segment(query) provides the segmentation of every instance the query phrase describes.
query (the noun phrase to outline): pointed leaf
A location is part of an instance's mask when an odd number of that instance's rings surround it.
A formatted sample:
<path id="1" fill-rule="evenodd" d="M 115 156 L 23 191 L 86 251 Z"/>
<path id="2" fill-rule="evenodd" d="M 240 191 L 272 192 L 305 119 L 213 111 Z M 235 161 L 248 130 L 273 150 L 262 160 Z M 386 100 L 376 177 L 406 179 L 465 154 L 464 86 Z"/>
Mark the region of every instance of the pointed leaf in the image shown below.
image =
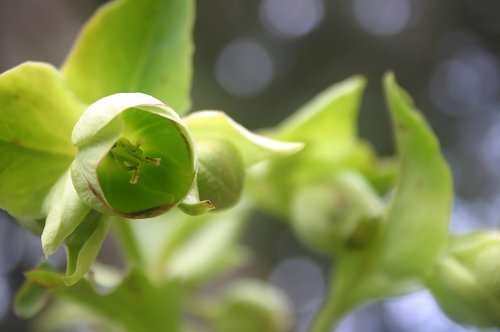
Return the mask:
<path id="1" fill-rule="evenodd" d="M 366 84 L 366 80 L 360 76 L 354 76 L 340 83 L 333 85 L 321 93 L 308 103 L 302 107 L 274 130 L 272 136 L 278 139 L 305 142 L 310 153 L 312 149 L 320 149 L 325 158 L 332 157 L 340 153 L 344 154 L 349 151 L 357 140 L 357 115 L 362 93 Z"/>
<path id="2" fill-rule="evenodd" d="M 303 147 L 303 143 L 287 143 L 260 136 L 252 133 L 234 121 L 223 112 L 215 111 L 198 111 L 186 117 L 185 121 L 195 140 L 198 142 L 205 140 L 226 140 L 233 144 L 240 152 L 243 158 L 244 163 L 247 167 L 274 156 L 287 156 L 295 153 Z"/>
<path id="3" fill-rule="evenodd" d="M 259 207 L 283 219 L 288 219 L 294 194 L 304 186 L 317 181 L 321 182 L 330 177 L 333 172 L 346 168 L 353 168 L 363 172 L 369 170 L 373 164 L 374 154 L 371 148 L 357 139 L 357 116 L 365 81 L 363 77 L 353 77 L 330 87 L 301 108 L 293 115 L 269 133 L 271 137 L 282 140 L 300 141 L 305 143 L 305 148 L 296 154 L 285 158 L 276 158 L 264 166 L 252 170 L 249 176 L 248 187 L 254 199 Z"/>
<path id="4" fill-rule="evenodd" d="M 202 215 L 214 209 L 215 207 L 210 201 L 206 200 L 200 200 L 196 184 L 190 193 L 182 203 L 178 205 L 179 209 L 185 213 L 191 216 L 195 216 Z"/>
<path id="5" fill-rule="evenodd" d="M 0 75 L 0 208 L 19 218 L 43 218 L 42 204 L 50 189 L 68 168 L 76 152 L 71 143 L 71 130 L 85 106 L 78 101 L 68 89 L 58 71 L 49 65 L 41 63 L 24 63 Z"/>
<path id="6" fill-rule="evenodd" d="M 384 79 L 387 100 L 391 111 L 400 161 L 400 172 L 393 198 L 388 208 L 385 222 L 372 244 L 362 250 L 347 252 L 341 257 L 338 263 L 330 296 L 334 295 L 337 307 L 344 313 L 365 301 L 402 293 L 421 287 L 423 277 L 433 265 L 446 243 L 452 196 L 452 184 L 449 170 L 439 148 L 438 142 L 427 124 L 414 107 L 409 97 L 396 83 L 393 76 L 389 74 Z"/>
<path id="7" fill-rule="evenodd" d="M 25 281 L 24 283 L 18 291 L 15 297 L 14 304 L 14 311 L 16 314 L 18 316 L 25 319 L 30 318 L 39 313 L 48 303 L 51 297 L 51 296 L 48 290 L 29 281 Z"/>
<path id="8" fill-rule="evenodd" d="M 105 96 L 120 92 L 142 92 L 155 96 L 178 111 L 184 113 L 190 108 L 190 91 L 192 70 L 191 59 L 193 51 L 192 40 L 192 29 L 194 18 L 194 4 L 192 0 L 116 0 L 102 7 L 89 21 L 84 27 L 62 70 L 70 86 L 82 100 L 91 103 Z"/>

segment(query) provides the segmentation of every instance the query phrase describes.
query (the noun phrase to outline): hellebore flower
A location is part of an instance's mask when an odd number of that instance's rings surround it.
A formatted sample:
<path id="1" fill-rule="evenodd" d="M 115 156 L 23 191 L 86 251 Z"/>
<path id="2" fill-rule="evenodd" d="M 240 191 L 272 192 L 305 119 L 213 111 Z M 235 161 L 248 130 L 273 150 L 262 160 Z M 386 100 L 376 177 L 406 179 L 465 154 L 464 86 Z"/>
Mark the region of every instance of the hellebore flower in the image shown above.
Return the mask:
<path id="1" fill-rule="evenodd" d="M 194 182 L 196 173 L 196 158 L 192 140 L 187 128 L 183 122 L 173 110 L 155 98 L 141 93 L 114 94 L 101 99 L 88 107 L 75 126 L 72 135 L 73 144 L 78 148 L 77 156 L 71 168 L 71 175 L 76 191 L 85 204 L 101 213 L 118 215 L 129 218 L 146 218 L 164 213 L 182 201 L 189 192 Z"/>
<path id="2" fill-rule="evenodd" d="M 299 238 L 317 251 L 327 254 L 334 255 L 346 249 L 356 249 L 365 245 L 374 237 L 380 223 L 383 212 L 383 206 L 379 197 L 365 180 L 357 173 L 348 171 L 338 172 L 335 177 L 324 183 L 304 187 L 295 196 L 291 213 L 292 227 Z"/>
<path id="3" fill-rule="evenodd" d="M 447 255 L 441 258 L 427 280 L 427 284 L 443 311 L 451 318 L 460 323 L 482 327 L 500 327 L 500 233 L 481 231 L 450 239 Z"/>
<path id="4" fill-rule="evenodd" d="M 278 289 L 272 286 L 257 280 L 249 279 L 242 279 L 228 286 L 228 287 L 221 297 L 214 302 L 212 301 L 208 310 L 209 317 L 213 319 L 215 330 L 221 332 L 230 332 L 234 331 L 247 332 L 256 331 L 279 332 L 289 331 L 292 319 L 290 310 L 289 299 Z"/>

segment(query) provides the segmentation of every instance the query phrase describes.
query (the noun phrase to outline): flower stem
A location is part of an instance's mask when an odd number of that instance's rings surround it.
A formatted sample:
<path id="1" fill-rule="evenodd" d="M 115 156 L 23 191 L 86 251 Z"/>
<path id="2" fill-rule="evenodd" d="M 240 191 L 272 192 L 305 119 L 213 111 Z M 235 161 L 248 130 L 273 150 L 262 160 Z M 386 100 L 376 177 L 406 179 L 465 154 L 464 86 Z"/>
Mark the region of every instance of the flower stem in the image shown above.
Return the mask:
<path id="1" fill-rule="evenodd" d="M 139 245 L 130 225 L 128 220 L 120 218 L 116 218 L 112 223 L 114 227 L 113 226 L 114 233 L 119 242 L 125 256 L 127 262 L 129 262 L 137 267 L 143 267 L 144 261 Z"/>
<path id="2" fill-rule="evenodd" d="M 331 274 L 329 288 L 328 293 L 318 313 L 309 328 L 308 332 L 328 332 L 332 331 L 333 326 L 338 323 L 341 318 L 346 314 L 349 309 L 342 302 L 343 297 L 336 284 L 335 274 L 333 273 Z"/>

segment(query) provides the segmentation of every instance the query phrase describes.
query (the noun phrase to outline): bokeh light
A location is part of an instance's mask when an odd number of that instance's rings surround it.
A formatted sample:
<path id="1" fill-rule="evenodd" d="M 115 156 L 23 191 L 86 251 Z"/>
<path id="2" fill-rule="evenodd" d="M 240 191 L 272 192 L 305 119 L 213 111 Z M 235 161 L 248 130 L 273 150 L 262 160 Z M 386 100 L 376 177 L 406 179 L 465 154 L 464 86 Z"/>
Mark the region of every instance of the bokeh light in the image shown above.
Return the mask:
<path id="1" fill-rule="evenodd" d="M 221 86 L 230 93 L 239 96 L 252 96 L 258 93 L 268 86 L 272 79 L 274 70 L 271 56 L 267 50 L 260 44 L 253 40 L 247 39 L 238 39 L 227 45 L 221 52 L 218 57 L 216 65 L 216 76 Z"/>
<path id="2" fill-rule="evenodd" d="M 304 36 L 308 34 L 317 28 L 323 20 L 325 8 L 322 0 L 262 0 L 260 7 L 260 18 L 266 27 L 275 35 L 279 37 L 290 38 L 294 38 Z"/>
<path id="3" fill-rule="evenodd" d="M 9 308 L 11 299 L 11 295 L 10 288 L 7 281 L 4 277 L 0 275 L 0 321 L 3 319 L 7 312 Z"/>
<path id="4" fill-rule="evenodd" d="M 489 105 L 498 92 L 500 81 L 498 64 L 496 59 L 485 49 L 478 47 L 469 47 L 458 51 L 450 58 L 444 61 L 437 67 L 432 76 L 429 86 L 429 91 L 432 101 L 439 110 L 452 115 L 459 116 L 472 112 L 477 112 Z"/>
<path id="5" fill-rule="evenodd" d="M 410 0 L 353 0 L 355 16 L 361 27 L 371 34 L 382 36 L 388 36 L 396 34 L 402 31 L 409 23 L 411 16 L 411 4 Z"/>
<path id="6" fill-rule="evenodd" d="M 0 212 L 0 275 L 9 273 L 16 265 L 20 260 L 23 254 L 22 232 L 16 225 L 11 222 L 7 220 L 6 215 Z"/>
<path id="7" fill-rule="evenodd" d="M 270 53 L 260 44 L 252 40 L 242 39 L 238 39 L 225 47 L 220 54 L 217 60 L 216 69 L 217 79 L 222 87 L 228 92 L 241 97 L 253 96 L 263 90 L 271 81 L 273 77 L 273 64 Z"/>
<path id="8" fill-rule="evenodd" d="M 457 324 L 449 320 L 441 311 L 434 300 L 431 294 L 427 291 L 419 291 L 411 294 L 385 301 L 385 308 L 387 315 L 390 319 L 388 319 L 391 331 L 406 332 L 458 332 L 473 331 Z"/>
<path id="9" fill-rule="evenodd" d="M 284 260 L 273 269 L 268 279 L 268 281 L 285 291 L 294 306 L 295 316 L 294 332 L 305 332 L 307 327 L 317 311 L 322 302 L 325 291 L 325 283 L 323 274 L 319 266 L 310 259 L 303 257 L 293 257 Z"/>

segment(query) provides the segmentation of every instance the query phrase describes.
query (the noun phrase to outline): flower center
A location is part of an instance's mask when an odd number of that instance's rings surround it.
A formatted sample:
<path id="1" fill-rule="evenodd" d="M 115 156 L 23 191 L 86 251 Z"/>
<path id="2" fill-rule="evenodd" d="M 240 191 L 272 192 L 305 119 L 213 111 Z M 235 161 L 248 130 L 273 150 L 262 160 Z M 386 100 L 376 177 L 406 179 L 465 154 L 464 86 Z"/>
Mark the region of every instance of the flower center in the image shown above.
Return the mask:
<path id="1" fill-rule="evenodd" d="M 157 158 L 145 157 L 141 148 L 140 148 L 144 141 L 139 141 L 135 144 L 133 144 L 126 138 L 120 137 L 113 146 L 110 151 L 112 157 L 118 166 L 125 171 L 132 171 L 133 173 L 129 182 L 132 184 L 137 184 L 139 179 L 139 173 L 143 164 L 149 164 L 159 167 L 161 162 L 161 158 Z"/>

